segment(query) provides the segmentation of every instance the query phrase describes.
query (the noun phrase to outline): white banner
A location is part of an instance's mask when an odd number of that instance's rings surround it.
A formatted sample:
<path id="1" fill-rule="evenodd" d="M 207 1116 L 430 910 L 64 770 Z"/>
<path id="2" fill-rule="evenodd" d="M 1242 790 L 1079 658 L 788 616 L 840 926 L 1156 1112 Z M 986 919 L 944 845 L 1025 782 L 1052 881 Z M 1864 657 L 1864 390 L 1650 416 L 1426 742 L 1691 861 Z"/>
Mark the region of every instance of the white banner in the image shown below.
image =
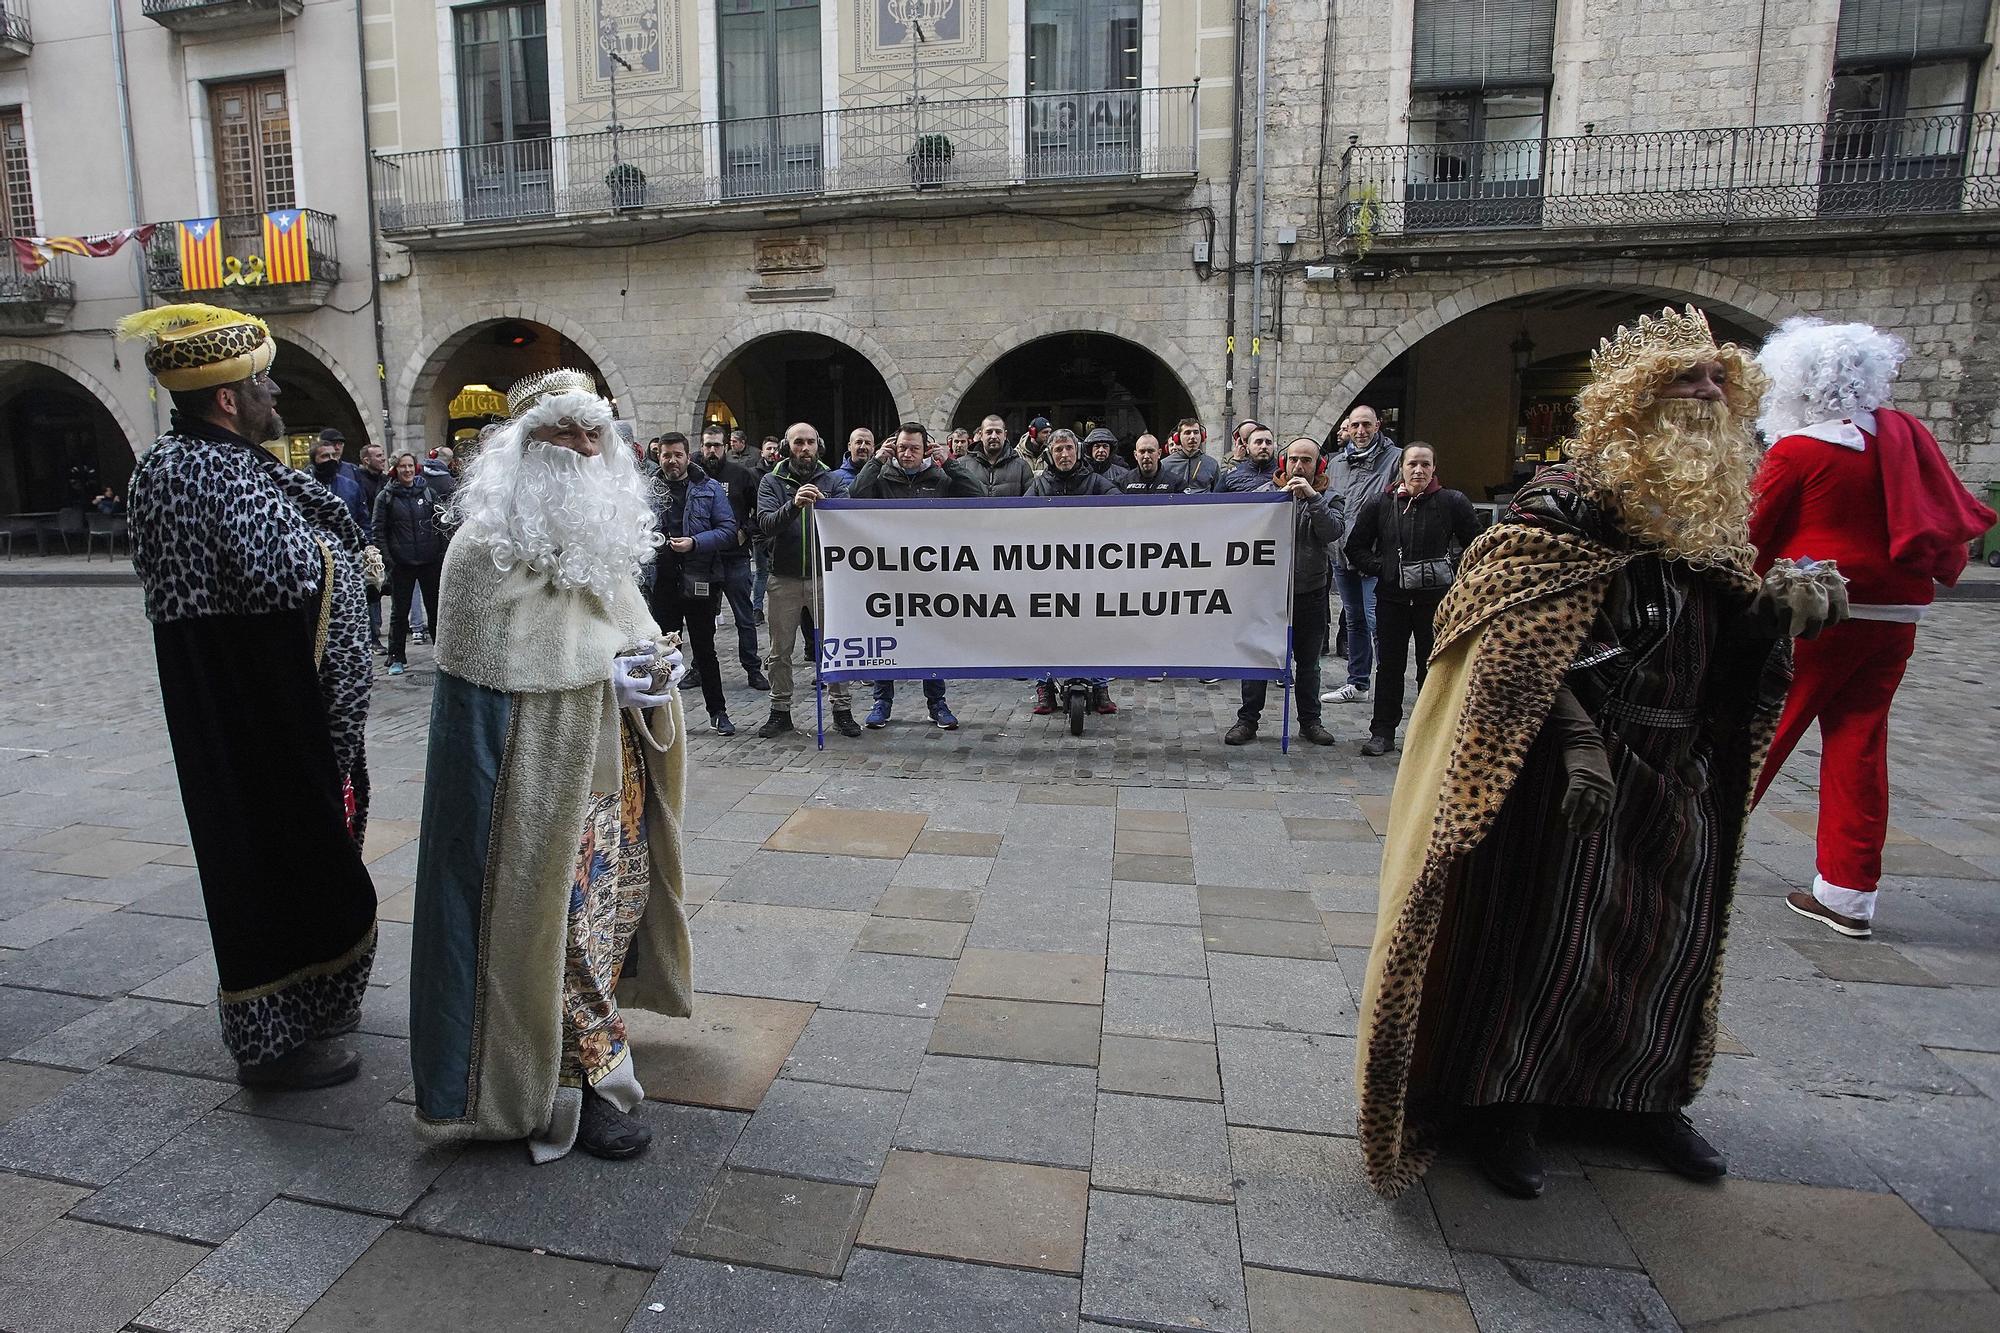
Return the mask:
<path id="1" fill-rule="evenodd" d="M 825 632 L 818 662 L 823 679 L 967 678 L 1042 675 L 1282 678 L 1286 671 L 1294 533 L 1292 500 L 1278 493 L 1237 495 L 904 501 L 831 500 L 817 505 L 813 525 L 819 548 Z"/>

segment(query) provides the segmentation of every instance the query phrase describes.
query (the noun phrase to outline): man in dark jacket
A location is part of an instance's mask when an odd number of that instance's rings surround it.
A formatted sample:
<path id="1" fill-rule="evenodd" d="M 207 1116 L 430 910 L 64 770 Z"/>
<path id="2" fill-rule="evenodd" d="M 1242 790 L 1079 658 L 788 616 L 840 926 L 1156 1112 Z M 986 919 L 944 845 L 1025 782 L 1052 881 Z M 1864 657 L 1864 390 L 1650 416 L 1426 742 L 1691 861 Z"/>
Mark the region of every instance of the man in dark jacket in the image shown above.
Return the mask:
<path id="1" fill-rule="evenodd" d="M 1090 431 L 1083 441 L 1084 453 L 1093 470 L 1106 477 L 1116 490 L 1120 485 L 1125 468 L 1118 456 L 1118 441 L 1116 435 L 1107 428 L 1099 427 Z"/>
<path id="2" fill-rule="evenodd" d="M 732 737 L 737 731 L 727 713 L 715 647 L 716 621 L 722 595 L 722 567 L 729 554 L 740 550 L 736 519 L 726 487 L 689 460 L 687 439 L 681 432 L 670 432 L 659 437 L 660 474 L 654 507 L 665 542 L 655 562 L 649 605 L 661 630 L 677 631 L 685 624 L 708 716 L 715 733 Z"/>
<path id="3" fill-rule="evenodd" d="M 1376 692 L 1369 737 L 1361 753 L 1375 757 L 1389 752 L 1402 717 L 1405 672 L 1411 639 L 1415 639 L 1418 689 L 1422 687 L 1433 645 L 1433 621 L 1461 554 L 1480 530 L 1477 512 L 1464 494 L 1442 488 L 1435 475 L 1434 451 L 1427 445 L 1414 442 L 1401 453 L 1401 481 L 1395 491 L 1372 498 L 1355 518 L 1344 550 L 1349 565 L 1377 581 L 1376 642 L 1378 657 Z"/>
<path id="4" fill-rule="evenodd" d="M 1292 577 L 1294 683 L 1301 736 L 1315 745 L 1332 745 L 1335 738 L 1323 725 L 1319 693 L 1319 646 L 1327 624 L 1328 549 L 1338 542 L 1345 528 L 1344 505 L 1338 496 L 1328 494 L 1326 478 L 1320 474 L 1318 441 L 1303 437 L 1288 444 L 1281 470 L 1259 489 L 1282 490 L 1292 497 L 1295 541 Z M 1246 679 L 1241 688 L 1242 701 L 1237 721 L 1224 736 L 1225 744 L 1241 746 L 1255 738 L 1267 693 L 1267 681 Z M 1264 437 L 1268 454 L 1269 430 L 1260 426 L 1249 438 Z"/>
<path id="5" fill-rule="evenodd" d="M 926 428 L 914 421 L 902 423 L 891 445 L 876 454 L 862 470 L 849 493 L 856 498 L 898 500 L 978 497 L 985 492 L 970 467 L 962 460 L 934 460 Z M 959 723 L 947 705 L 945 681 L 927 677 L 922 683 L 929 717 L 939 729 L 955 730 Z M 892 716 L 895 682 L 884 678 L 873 683 L 873 705 L 864 725 L 872 730 L 885 727 Z"/>
<path id="6" fill-rule="evenodd" d="M 1180 494 L 1183 486 L 1166 472 L 1162 464 L 1160 441 L 1151 434 L 1142 434 L 1134 443 L 1134 466 L 1124 472 L 1118 484 L 1119 492 L 1129 495 L 1158 494 Z"/>
<path id="7" fill-rule="evenodd" d="M 702 457 L 697 461 L 710 479 L 724 486 L 736 521 L 734 544 L 718 557 L 716 572 L 723 597 L 727 599 L 735 626 L 739 659 L 752 690 L 764 691 L 770 687 L 762 666 L 757 625 L 761 619 L 756 607 L 753 555 L 757 546 L 755 520 L 758 486 L 763 471 L 754 452 L 745 450 L 741 456 L 729 452 L 724 443 L 725 433 L 720 425 L 713 423 L 703 428 Z M 692 679 L 683 681 L 683 689 L 691 689 L 694 683 Z"/>
<path id="8" fill-rule="evenodd" d="M 1046 451 L 1047 464 L 1035 478 L 1027 495 L 1048 498 L 1081 497 L 1115 494 L 1115 489 L 1107 479 L 1096 472 L 1082 456 L 1079 442 L 1072 431 L 1057 428 L 1050 436 Z M 1052 675 L 1039 682 L 1033 712 L 1037 715 L 1053 714 L 1057 704 L 1057 683 Z M 1108 693 L 1109 679 L 1094 678 L 1090 707 L 1099 714 L 1114 714 L 1119 710 Z"/>
<path id="9" fill-rule="evenodd" d="M 1397 486 L 1400 476 L 1401 449 L 1382 431 L 1378 414 L 1372 407 L 1361 403 L 1351 409 L 1338 429 L 1342 447 L 1329 458 L 1328 473 L 1332 489 L 1346 498 L 1346 513 L 1356 517 L 1367 502 Z M 1346 625 L 1347 680 L 1327 702 L 1356 702 L 1367 699 L 1373 665 L 1377 615 L 1377 582 L 1345 560 L 1343 550 L 1336 546 L 1334 579 Z"/>
<path id="10" fill-rule="evenodd" d="M 358 471 L 364 508 L 369 517 L 363 532 L 369 532 L 376 499 L 391 480 L 387 454 L 382 445 L 371 442 L 362 446 L 359 453 L 360 463 Z M 379 651 L 383 649 L 381 613 L 382 588 L 371 586 L 365 589 L 371 638 L 374 648 Z"/>
<path id="11" fill-rule="evenodd" d="M 341 460 L 345 445 L 343 433 L 330 427 L 321 431 L 312 448 L 314 478 L 341 499 L 365 535 L 369 533 L 372 511 L 368 505 L 360 468 Z"/>
<path id="12" fill-rule="evenodd" d="M 1016 497 L 1025 495 L 1034 477 L 1034 470 L 1029 461 L 1008 444 L 1006 423 L 999 415 L 989 415 L 983 419 L 971 450 L 965 460 L 972 474 L 980 482 L 983 494 L 994 497 Z"/>
<path id="13" fill-rule="evenodd" d="M 1219 474 L 1217 461 L 1205 453 L 1206 430 L 1197 418 L 1189 417 L 1179 422 L 1173 441 L 1173 452 L 1163 460 L 1162 467 L 1183 493 L 1203 493 L 1215 490 Z"/>
<path id="14" fill-rule="evenodd" d="M 809 423 L 796 423 L 785 432 L 786 455 L 758 484 L 755 521 L 758 532 L 769 544 L 771 571 L 767 587 L 767 611 L 770 642 L 767 667 L 770 689 L 770 714 L 757 735 L 768 739 L 793 730 L 793 645 L 803 631 L 808 652 L 815 653 L 822 611 L 813 600 L 810 528 L 813 504 L 838 492 L 833 472 L 821 462 L 819 432 Z M 843 680 L 829 683 L 834 726 L 843 736 L 858 737 L 862 729 L 852 716 L 850 684 Z"/>
<path id="15" fill-rule="evenodd" d="M 1223 474 L 1216 490 L 1223 492 L 1249 492 L 1275 488 L 1281 479 L 1278 461 L 1276 457 L 1274 431 L 1261 423 L 1252 421 L 1243 423 L 1244 459 Z"/>
<path id="16" fill-rule="evenodd" d="M 834 470 L 841 479 L 841 484 L 845 492 L 850 493 L 861 472 L 877 454 L 877 446 L 874 433 L 869 427 L 855 427 L 850 433 L 847 444 L 845 458 Z"/>
<path id="17" fill-rule="evenodd" d="M 405 452 L 397 456 L 390 483 L 379 492 L 370 524 L 375 543 L 383 554 L 392 593 L 392 616 L 388 662 L 389 675 L 402 675 L 406 669 L 406 643 L 411 630 L 412 593 L 419 587 L 435 618 L 446 541 L 438 501 L 414 454 Z"/>

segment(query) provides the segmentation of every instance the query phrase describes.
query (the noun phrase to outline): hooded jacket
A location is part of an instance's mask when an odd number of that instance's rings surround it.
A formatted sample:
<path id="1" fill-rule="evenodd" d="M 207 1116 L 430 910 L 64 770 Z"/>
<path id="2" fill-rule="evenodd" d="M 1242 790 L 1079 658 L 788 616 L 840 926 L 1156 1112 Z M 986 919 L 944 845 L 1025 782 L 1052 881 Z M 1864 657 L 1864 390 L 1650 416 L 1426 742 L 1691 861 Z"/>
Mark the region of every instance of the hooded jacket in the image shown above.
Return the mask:
<path id="1" fill-rule="evenodd" d="M 677 570 L 703 582 L 719 578 L 722 556 L 738 548 L 736 519 L 726 488 L 698 465 L 690 462 L 684 479 L 678 524 L 672 524 L 676 484 L 662 474 L 656 485 L 656 510 L 664 537 L 684 536 L 693 539 L 694 548 L 685 555 L 676 555 L 663 544 L 656 561 L 663 574 Z"/>
<path id="2" fill-rule="evenodd" d="M 1113 485 L 1105 477 L 1093 470 L 1088 460 L 1081 460 L 1068 472 L 1059 471 L 1051 462 L 1035 479 L 1028 492 L 1029 496 L 1046 497 L 1069 497 L 1114 494 Z"/>
<path id="3" fill-rule="evenodd" d="M 770 542 L 772 574 L 799 579 L 810 575 L 810 508 L 796 505 L 793 498 L 802 485 L 813 484 L 828 496 L 846 494 L 835 472 L 816 459 L 802 465 L 787 457 L 771 469 L 758 481 L 755 523 L 760 536 Z"/>
<path id="4" fill-rule="evenodd" d="M 393 480 L 377 495 L 371 526 L 374 542 L 393 565 L 420 566 L 442 559 L 445 547 L 445 535 L 441 525 L 442 499 L 431 489 L 429 476 L 420 472 L 409 484 Z"/>
<path id="5" fill-rule="evenodd" d="M 1161 470 L 1176 484 L 1174 489 L 1186 493 L 1204 493 L 1216 490 L 1220 467 L 1213 457 L 1205 453 L 1190 458 L 1175 449 L 1162 460 Z"/>
<path id="6" fill-rule="evenodd" d="M 1480 530 L 1477 512 L 1465 494 L 1444 488 L 1434 477 L 1425 490 L 1413 497 L 1395 491 L 1372 497 L 1357 514 L 1344 548 L 1348 565 L 1367 576 L 1378 577 L 1377 596 L 1408 603 L 1418 596 L 1442 598 L 1443 590 L 1414 594 L 1403 591 L 1397 582 L 1402 562 L 1449 557 L 1455 562 Z"/>
<path id="7" fill-rule="evenodd" d="M 913 474 L 905 472 L 892 458 L 886 461 L 879 455 L 864 466 L 849 492 L 854 498 L 899 500 L 974 497 L 986 494 L 974 472 L 965 466 L 963 460 L 953 460 L 942 465 L 926 458 L 923 468 Z"/>
<path id="8" fill-rule="evenodd" d="M 979 449 L 975 448 L 962 461 L 981 486 L 983 494 L 996 497 L 1018 497 L 1026 494 L 1035 476 L 1035 470 L 1028 460 L 1015 450 L 1004 450 L 998 462 L 989 461 Z"/>
<path id="9" fill-rule="evenodd" d="M 1351 449 L 1343 448 L 1333 454 L 1328 462 L 1327 471 L 1331 486 L 1344 498 L 1347 513 L 1358 518 L 1362 509 L 1372 500 L 1395 489 L 1399 480 L 1402 449 L 1386 434 L 1378 433 L 1367 452 L 1357 457 Z M 1343 548 L 1337 545 L 1334 552 L 1336 569 L 1348 567 Z"/>

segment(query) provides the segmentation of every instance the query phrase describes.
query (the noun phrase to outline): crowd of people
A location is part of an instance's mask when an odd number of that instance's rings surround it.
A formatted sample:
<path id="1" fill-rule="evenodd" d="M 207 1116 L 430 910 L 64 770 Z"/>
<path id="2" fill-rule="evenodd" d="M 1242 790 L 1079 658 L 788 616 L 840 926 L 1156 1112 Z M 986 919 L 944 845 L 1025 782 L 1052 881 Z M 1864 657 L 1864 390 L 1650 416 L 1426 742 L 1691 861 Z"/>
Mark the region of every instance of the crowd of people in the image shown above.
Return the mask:
<path id="1" fill-rule="evenodd" d="M 1547 1180 L 1536 1137 L 1545 1111 L 1587 1112 L 1674 1172 L 1712 1181 L 1727 1163 L 1685 1117 L 1715 1054 L 1720 967 L 1747 819 L 1792 744 L 1816 722 L 1822 731 L 1817 876 L 1785 899 L 1791 910 L 1848 938 L 1870 934 L 1887 825 L 1887 713 L 1935 582 L 1952 583 L 1995 514 L 1969 497 L 1923 424 L 1887 405 L 1902 347 L 1863 325 L 1787 324 L 1754 359 L 1690 308 L 1629 324 L 1596 351 L 1566 463 L 1542 471 L 1482 533 L 1437 481 L 1435 452 L 1385 440 L 1371 412 L 1348 417 L 1337 452 L 1246 422 L 1225 471 L 1204 453 L 1199 422 L 1181 423 L 1171 458 L 1135 448 L 1125 484 L 1283 491 L 1296 507 L 1295 608 L 1308 634 L 1341 597 L 1352 673 L 1374 617 L 1379 685 L 1415 641 L 1427 669 L 1398 762 L 1357 1038 L 1358 1143 L 1370 1183 L 1390 1197 L 1410 1187 L 1454 1136 L 1500 1190 L 1532 1198 Z M 365 736 L 372 671 L 366 568 L 372 532 L 430 598 L 437 657 L 412 931 L 410 1053 L 417 1124 L 426 1138 L 522 1140 L 536 1163 L 572 1150 L 625 1159 L 649 1145 L 623 1009 L 687 1016 L 694 1004 L 680 826 L 687 787 L 683 652 L 663 631 L 678 612 L 714 721 L 717 600 L 762 576 L 774 736 L 791 726 L 793 642 L 812 621 L 809 515 L 829 495 L 1113 494 L 1104 442 L 1039 425 L 1009 450 L 1004 423 L 985 421 L 961 458 L 908 422 L 878 454 L 871 433 L 850 433 L 839 479 L 818 430 L 799 422 L 752 454 L 747 437 L 661 435 L 644 461 L 587 373 L 554 369 L 512 386 L 508 421 L 484 441 L 446 504 L 442 540 L 409 529 L 438 522 L 414 457 L 394 459 L 372 507 L 259 447 L 282 434 L 270 331 L 254 315 L 178 304 L 124 320 L 174 404 L 174 426 L 138 464 L 129 495 L 134 551 L 218 974 L 221 1033 L 245 1085 L 313 1089 L 355 1077 L 354 1032 L 376 952 L 376 895 L 361 854 L 371 802 Z M 1264 699 L 1247 686 L 1234 732 L 1254 736 Z M 1378 694 L 1372 744 L 1403 720 Z M 942 682 L 925 699 L 937 726 L 952 725 Z M 832 687 L 836 713 L 857 736 L 845 684 Z"/>

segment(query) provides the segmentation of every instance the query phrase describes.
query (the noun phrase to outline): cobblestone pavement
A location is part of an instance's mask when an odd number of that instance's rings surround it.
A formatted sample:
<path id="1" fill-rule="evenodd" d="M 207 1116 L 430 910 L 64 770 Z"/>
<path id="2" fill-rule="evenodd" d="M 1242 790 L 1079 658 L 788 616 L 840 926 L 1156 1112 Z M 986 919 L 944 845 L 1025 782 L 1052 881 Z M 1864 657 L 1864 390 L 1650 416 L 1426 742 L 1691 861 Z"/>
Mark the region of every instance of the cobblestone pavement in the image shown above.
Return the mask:
<path id="1" fill-rule="evenodd" d="M 1557 1140 L 1550 1192 L 1534 1204 L 1502 1200 L 1453 1159 L 1395 1206 L 1366 1191 L 1352 1138 L 1354 1004 L 1373 924 L 1373 875 L 1394 761 L 1361 759 L 1362 708 L 1328 706 L 1341 746 L 1278 754 L 1274 714 L 1257 746 L 1225 750 L 1232 686 L 1117 684 L 1122 711 L 1078 738 L 1025 712 L 1025 683 L 953 687 L 958 733 L 925 726 L 920 708 L 859 740 L 753 739 L 762 703 L 730 675 L 742 737 L 694 739 L 688 828 L 699 1006 L 693 1021 L 633 1017 L 655 1148 L 637 1162 L 528 1165 L 518 1144 L 421 1151 L 406 1108 L 407 959 L 430 664 L 379 685 L 371 734 L 378 813 L 368 853 L 382 900 L 383 948 L 362 1029 L 363 1078 L 329 1093 L 265 1096 L 236 1088 L 215 1030 L 212 963 L 134 589 L 3 587 L 0 650 L 0 1330 L 123 1330 L 978 1330 L 1193 1327 L 1219 1330 L 1994 1329 L 2000 1312 L 2000 734 L 1993 688 L 2000 606 L 1940 606 L 1897 709 L 1890 876 L 1875 942 L 1843 942 L 1784 911 L 1780 895 L 1810 879 L 1815 750 L 1803 750 L 1756 819 L 1727 962 L 1725 1050 L 1694 1118 L 1733 1158 L 1720 1187 L 1690 1185 L 1579 1131 Z"/>

